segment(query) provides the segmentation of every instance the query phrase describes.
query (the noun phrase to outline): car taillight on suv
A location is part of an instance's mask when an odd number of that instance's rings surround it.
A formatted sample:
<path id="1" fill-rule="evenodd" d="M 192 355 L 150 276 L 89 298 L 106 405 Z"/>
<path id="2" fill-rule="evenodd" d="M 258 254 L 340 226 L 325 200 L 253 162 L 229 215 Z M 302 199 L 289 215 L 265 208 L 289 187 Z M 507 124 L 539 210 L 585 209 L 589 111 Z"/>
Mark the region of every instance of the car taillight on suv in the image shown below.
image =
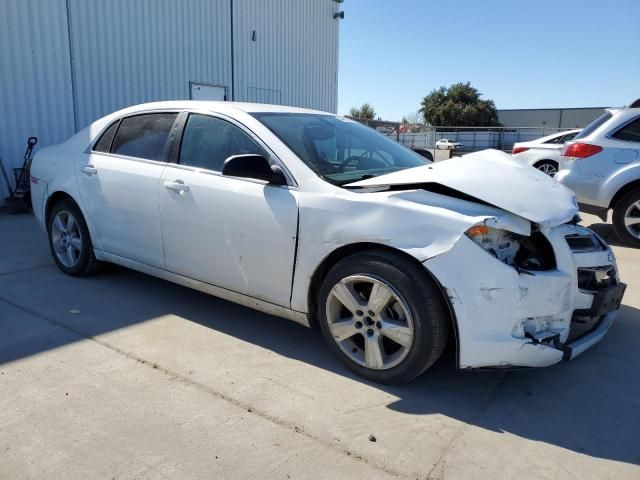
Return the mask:
<path id="1" fill-rule="evenodd" d="M 567 157 L 575 159 L 582 159 L 591 156 L 600 152 L 604 149 L 601 146 L 584 143 L 577 142 L 565 145 L 561 153 L 562 157 Z"/>

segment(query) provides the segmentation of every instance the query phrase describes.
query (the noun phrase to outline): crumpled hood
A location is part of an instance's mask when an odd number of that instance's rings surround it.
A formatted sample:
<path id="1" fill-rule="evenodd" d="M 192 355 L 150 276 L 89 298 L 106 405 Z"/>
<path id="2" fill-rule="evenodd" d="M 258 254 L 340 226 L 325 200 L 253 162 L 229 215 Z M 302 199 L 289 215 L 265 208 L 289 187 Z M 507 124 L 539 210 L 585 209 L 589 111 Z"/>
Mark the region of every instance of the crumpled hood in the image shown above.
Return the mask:
<path id="1" fill-rule="evenodd" d="M 512 158 L 509 154 L 496 150 L 484 150 L 459 157 L 348 184 L 347 186 L 398 186 L 405 185 L 413 189 L 421 188 L 419 184 L 438 184 L 460 192 L 495 206 L 545 227 L 551 227 L 568 222 L 578 213 L 576 197 L 571 191 L 547 175 L 528 165 Z"/>

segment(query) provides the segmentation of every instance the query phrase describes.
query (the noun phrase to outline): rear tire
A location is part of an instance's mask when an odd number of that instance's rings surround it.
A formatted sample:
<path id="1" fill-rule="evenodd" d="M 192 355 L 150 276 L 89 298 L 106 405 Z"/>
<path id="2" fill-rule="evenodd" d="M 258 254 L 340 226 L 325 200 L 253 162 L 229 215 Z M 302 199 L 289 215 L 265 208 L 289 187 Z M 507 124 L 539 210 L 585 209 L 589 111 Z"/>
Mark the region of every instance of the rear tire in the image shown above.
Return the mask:
<path id="1" fill-rule="evenodd" d="M 424 268 L 401 255 L 380 251 L 369 251 L 355 254 L 345 258 L 332 267 L 324 279 L 317 295 L 318 319 L 324 337 L 330 348 L 347 368 L 359 375 L 379 383 L 392 384 L 404 383 L 414 379 L 435 363 L 442 353 L 447 342 L 449 329 L 449 319 L 439 289 Z"/>
<path id="2" fill-rule="evenodd" d="M 77 205 L 73 200 L 67 198 L 58 202 L 53 208 L 47 220 L 47 228 L 51 253 L 58 268 L 66 274 L 74 276 L 87 276 L 95 272 L 99 264 L 95 257 L 93 247 L 88 229 L 82 213 Z"/>
<path id="3" fill-rule="evenodd" d="M 549 160 L 542 160 L 544 161 L 537 162 L 534 166 L 535 168 L 552 177 L 558 172 L 559 168 L 559 163 Z"/>
<path id="4" fill-rule="evenodd" d="M 613 210 L 613 226 L 616 233 L 621 240 L 628 245 L 640 248 L 640 190 L 635 190 L 626 194 L 618 200 Z"/>

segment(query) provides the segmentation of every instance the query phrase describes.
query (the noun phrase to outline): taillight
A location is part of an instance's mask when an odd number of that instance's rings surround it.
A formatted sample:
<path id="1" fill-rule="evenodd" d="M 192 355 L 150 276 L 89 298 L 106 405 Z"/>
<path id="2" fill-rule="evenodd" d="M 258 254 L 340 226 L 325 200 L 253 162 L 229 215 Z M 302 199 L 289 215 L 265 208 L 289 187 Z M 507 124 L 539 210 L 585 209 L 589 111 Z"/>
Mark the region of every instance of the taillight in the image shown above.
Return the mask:
<path id="1" fill-rule="evenodd" d="M 604 149 L 601 146 L 583 143 L 578 142 L 565 145 L 562 151 L 562 157 L 570 157 L 580 159 L 588 157 L 598 153 Z"/>
<path id="2" fill-rule="evenodd" d="M 530 149 L 527 147 L 514 147 L 512 150 L 512 154 L 514 155 L 528 150 Z"/>

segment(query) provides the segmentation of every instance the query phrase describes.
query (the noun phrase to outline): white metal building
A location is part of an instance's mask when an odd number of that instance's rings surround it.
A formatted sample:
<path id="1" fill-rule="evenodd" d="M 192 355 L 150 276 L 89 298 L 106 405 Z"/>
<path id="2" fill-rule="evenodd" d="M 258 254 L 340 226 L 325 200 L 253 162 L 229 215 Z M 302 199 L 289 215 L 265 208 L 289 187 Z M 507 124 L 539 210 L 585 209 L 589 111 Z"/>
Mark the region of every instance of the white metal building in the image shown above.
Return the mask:
<path id="1" fill-rule="evenodd" d="M 338 33 L 340 3 L 333 0 L 0 0 L 0 156 L 7 169 L 20 166 L 28 136 L 38 136 L 40 147 L 61 142 L 96 119 L 125 106 L 149 101 L 175 99 L 220 99 L 292 105 L 335 112 L 337 107 Z M 4 181 L 0 178 L 0 200 L 7 195 Z"/>

